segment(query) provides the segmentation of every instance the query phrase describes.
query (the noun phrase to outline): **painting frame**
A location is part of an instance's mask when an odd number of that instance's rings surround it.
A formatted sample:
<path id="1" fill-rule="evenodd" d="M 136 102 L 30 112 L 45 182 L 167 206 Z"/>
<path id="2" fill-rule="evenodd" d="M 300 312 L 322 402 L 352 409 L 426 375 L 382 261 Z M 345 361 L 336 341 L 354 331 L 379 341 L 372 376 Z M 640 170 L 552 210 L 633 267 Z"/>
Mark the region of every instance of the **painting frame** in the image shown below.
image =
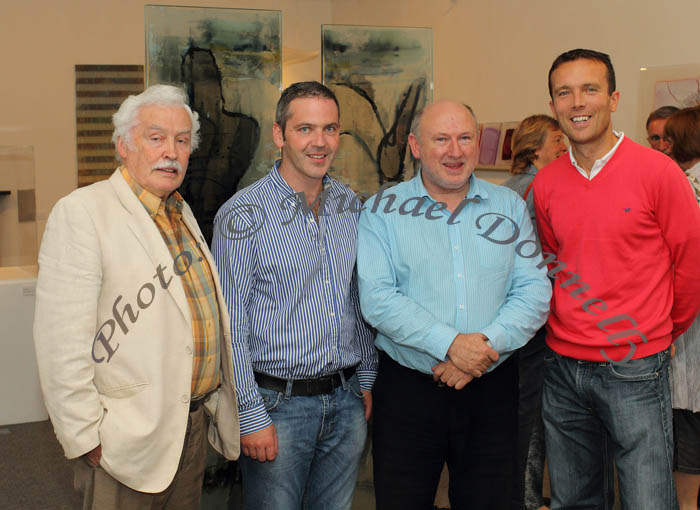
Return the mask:
<path id="1" fill-rule="evenodd" d="M 213 234 L 213 220 L 220 206 L 236 192 L 265 176 L 279 157 L 279 149 L 274 142 L 272 132 L 276 107 L 282 88 L 282 14 L 280 10 L 148 5 L 144 9 L 146 57 L 146 87 L 160 82 L 184 86 L 191 108 L 198 113 L 200 125 L 200 145 L 190 156 L 188 171 L 179 191 L 190 205 L 207 241 L 211 242 Z"/>
<path id="2" fill-rule="evenodd" d="M 358 192 L 373 193 L 381 186 L 410 179 L 415 175 L 418 165 L 413 159 L 408 144 L 410 125 L 417 111 L 432 100 L 434 83 L 433 30 L 428 27 L 391 27 L 387 26 L 323 24 L 321 28 L 322 81 L 337 95 L 340 106 L 341 130 L 341 144 L 332 169 L 334 176 Z"/>
<path id="3" fill-rule="evenodd" d="M 665 66 L 644 67 L 640 68 L 640 89 L 638 105 L 637 134 L 638 140 L 646 140 L 647 136 L 646 127 L 646 120 L 651 112 L 658 107 L 655 103 L 655 87 L 658 82 L 671 82 L 691 79 L 700 80 L 700 62 L 679 65 Z"/>

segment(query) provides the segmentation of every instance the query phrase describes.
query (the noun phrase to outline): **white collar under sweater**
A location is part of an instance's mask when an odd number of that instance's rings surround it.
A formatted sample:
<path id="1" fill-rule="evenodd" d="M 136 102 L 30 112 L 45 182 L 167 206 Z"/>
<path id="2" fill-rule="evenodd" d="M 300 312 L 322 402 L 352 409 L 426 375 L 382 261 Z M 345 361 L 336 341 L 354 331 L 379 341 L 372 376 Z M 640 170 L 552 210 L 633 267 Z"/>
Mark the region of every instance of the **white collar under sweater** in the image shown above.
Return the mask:
<path id="1" fill-rule="evenodd" d="M 613 134 L 619 138 L 611 150 L 600 159 L 596 160 L 593 165 L 590 172 L 590 177 L 581 166 L 579 166 L 575 158 L 571 146 L 569 149 L 570 160 L 573 166 L 587 179 L 592 180 L 601 171 L 604 166 L 612 157 L 618 148 L 624 137 L 624 133 L 613 130 Z"/>

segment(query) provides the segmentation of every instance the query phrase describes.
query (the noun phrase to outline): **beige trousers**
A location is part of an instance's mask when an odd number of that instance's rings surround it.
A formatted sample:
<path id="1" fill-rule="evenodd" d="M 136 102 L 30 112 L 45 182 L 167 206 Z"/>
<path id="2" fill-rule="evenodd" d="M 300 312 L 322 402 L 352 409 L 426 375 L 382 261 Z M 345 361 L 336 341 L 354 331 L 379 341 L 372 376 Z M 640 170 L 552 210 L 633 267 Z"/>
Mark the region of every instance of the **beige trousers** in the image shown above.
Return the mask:
<path id="1" fill-rule="evenodd" d="M 136 491 L 119 482 L 108 474 L 100 467 L 92 467 L 82 458 L 77 461 L 75 468 L 75 488 L 83 493 L 83 510 L 199 510 L 207 448 L 207 417 L 203 405 L 195 411 L 190 413 L 180 463 L 171 484 L 161 493 L 147 493 Z M 158 462 L 159 458 L 152 461 Z"/>

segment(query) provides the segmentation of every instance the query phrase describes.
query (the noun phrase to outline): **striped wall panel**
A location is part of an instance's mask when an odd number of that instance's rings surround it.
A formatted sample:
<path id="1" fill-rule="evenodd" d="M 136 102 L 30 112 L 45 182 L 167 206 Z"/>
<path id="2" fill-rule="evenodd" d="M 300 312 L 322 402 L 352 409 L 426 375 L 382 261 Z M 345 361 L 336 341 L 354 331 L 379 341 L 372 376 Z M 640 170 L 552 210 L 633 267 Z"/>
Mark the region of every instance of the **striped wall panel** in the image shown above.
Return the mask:
<path id="1" fill-rule="evenodd" d="M 76 85 L 77 164 L 78 170 L 78 188 L 108 178 L 117 165 L 111 140 L 113 128 L 111 118 L 127 95 L 140 93 L 144 88 L 144 67 L 140 65 L 75 65 Z"/>

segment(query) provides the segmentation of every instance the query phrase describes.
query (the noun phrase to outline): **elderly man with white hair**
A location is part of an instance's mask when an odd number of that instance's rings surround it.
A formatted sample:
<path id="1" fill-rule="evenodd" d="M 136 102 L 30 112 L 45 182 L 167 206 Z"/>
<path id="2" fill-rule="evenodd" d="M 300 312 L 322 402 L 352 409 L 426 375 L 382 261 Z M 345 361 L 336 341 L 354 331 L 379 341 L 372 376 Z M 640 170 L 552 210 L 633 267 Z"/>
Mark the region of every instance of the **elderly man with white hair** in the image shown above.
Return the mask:
<path id="1" fill-rule="evenodd" d="M 121 164 L 108 180 L 74 191 L 56 204 L 48 220 L 40 252 L 34 334 L 42 388 L 54 430 L 68 458 L 80 458 L 76 464 L 76 487 L 84 492 L 84 509 L 198 509 L 205 463 L 207 435 L 216 449 L 232 460 L 239 456 L 239 430 L 233 378 L 229 320 L 215 265 L 190 208 L 176 190 L 184 179 L 190 153 L 198 146 L 198 116 L 187 106 L 184 91 L 173 86 L 157 85 L 125 100 L 114 117 L 114 141 Z"/>

